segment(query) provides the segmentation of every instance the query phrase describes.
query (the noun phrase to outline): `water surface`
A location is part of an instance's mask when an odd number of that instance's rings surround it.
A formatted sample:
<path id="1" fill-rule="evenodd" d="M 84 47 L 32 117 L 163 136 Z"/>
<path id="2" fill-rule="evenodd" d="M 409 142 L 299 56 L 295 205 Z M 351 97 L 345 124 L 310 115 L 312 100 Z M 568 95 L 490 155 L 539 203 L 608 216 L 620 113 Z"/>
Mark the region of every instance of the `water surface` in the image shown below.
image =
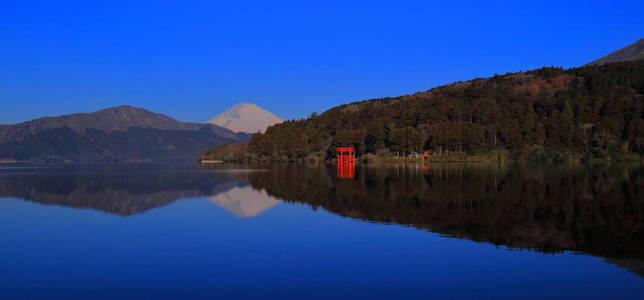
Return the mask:
<path id="1" fill-rule="evenodd" d="M 359 297 L 392 298 L 472 298 L 540 298 L 544 297 L 625 298 L 644 298 L 644 169 L 640 166 L 560 166 L 547 168 L 505 167 L 474 165 L 393 165 L 373 167 L 358 166 L 350 172 L 335 166 L 280 165 L 251 168 L 236 166 L 201 167 L 181 165 L 136 164 L 132 165 L 2 165 L 0 174 L 0 298 L 143 298 L 213 298 L 298 297 L 317 298 Z"/>

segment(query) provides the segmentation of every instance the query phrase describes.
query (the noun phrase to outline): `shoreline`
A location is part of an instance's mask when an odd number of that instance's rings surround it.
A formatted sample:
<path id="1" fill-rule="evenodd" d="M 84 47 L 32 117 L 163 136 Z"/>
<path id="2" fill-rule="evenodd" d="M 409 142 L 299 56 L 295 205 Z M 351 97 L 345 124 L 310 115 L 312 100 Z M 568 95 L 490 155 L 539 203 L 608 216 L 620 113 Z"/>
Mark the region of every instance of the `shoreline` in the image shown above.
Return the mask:
<path id="1" fill-rule="evenodd" d="M 632 162 L 644 162 L 644 156 L 631 155 L 616 159 L 610 157 L 585 159 L 579 158 L 571 158 L 563 160 L 520 160 L 512 159 L 507 156 L 474 155 L 468 156 L 433 156 L 426 159 L 414 158 L 390 157 L 374 156 L 360 157 L 356 158 L 355 164 L 401 163 L 425 164 L 430 163 L 483 163 L 506 164 L 557 164 L 580 163 L 609 163 Z M 276 159 L 238 160 L 198 160 L 199 163 L 206 164 L 218 163 L 251 164 L 294 163 L 338 163 L 336 159 L 313 159 L 300 158 L 296 159 Z"/>
<path id="2" fill-rule="evenodd" d="M 10 160 L 0 160 L 0 164 L 4 164 L 19 163 L 29 163 L 34 161 L 26 161 Z"/>
<path id="3" fill-rule="evenodd" d="M 203 164 L 219 164 L 226 163 L 222 160 L 209 160 L 206 159 L 202 160 L 198 160 L 198 163 Z"/>

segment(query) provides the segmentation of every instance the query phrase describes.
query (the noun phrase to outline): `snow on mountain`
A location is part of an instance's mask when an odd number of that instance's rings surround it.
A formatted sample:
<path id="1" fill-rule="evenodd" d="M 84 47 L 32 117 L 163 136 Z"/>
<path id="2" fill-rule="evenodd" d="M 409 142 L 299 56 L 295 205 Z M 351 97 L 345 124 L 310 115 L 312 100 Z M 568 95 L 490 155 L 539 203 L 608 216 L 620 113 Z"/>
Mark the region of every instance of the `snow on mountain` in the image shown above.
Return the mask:
<path id="1" fill-rule="evenodd" d="M 249 133 L 264 132 L 269 126 L 283 122 L 284 120 L 276 116 L 270 112 L 252 103 L 238 103 L 217 116 L 207 121 L 207 123 L 214 124 L 228 129 L 235 132 L 244 132 Z"/>

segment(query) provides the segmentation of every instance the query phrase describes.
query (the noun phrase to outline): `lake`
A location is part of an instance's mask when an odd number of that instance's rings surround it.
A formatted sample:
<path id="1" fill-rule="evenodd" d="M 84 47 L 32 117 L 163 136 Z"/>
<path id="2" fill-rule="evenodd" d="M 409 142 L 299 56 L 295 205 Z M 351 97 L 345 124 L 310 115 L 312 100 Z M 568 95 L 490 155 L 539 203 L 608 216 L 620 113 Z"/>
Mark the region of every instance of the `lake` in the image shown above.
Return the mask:
<path id="1" fill-rule="evenodd" d="M 564 165 L 544 167 L 444 164 L 415 164 L 372 166 L 301 165 L 243 166 L 221 165 L 208 167 L 174 164 L 72 165 L 40 164 L 14 165 L 0 165 L 0 298 L 395 298 L 644 298 L 644 167 L 639 165 Z"/>

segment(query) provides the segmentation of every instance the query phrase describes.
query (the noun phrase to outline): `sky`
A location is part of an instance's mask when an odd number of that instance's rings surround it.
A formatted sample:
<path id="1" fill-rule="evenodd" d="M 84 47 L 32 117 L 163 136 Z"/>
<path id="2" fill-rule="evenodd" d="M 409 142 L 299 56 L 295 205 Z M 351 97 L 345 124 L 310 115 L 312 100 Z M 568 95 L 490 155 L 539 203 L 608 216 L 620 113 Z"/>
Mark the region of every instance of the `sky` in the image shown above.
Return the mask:
<path id="1" fill-rule="evenodd" d="M 330 1 L 55 1 L 26 1 L 2 1 L 0 12 L 0 124 L 12 124 L 40 117 L 80 112 L 90 112 L 116 105 L 128 104 L 165 114 L 182 121 L 204 122 L 238 102 L 252 102 L 286 119 L 304 118 L 341 104 L 368 99 L 409 94 L 451 82 L 549 66 L 570 67 L 579 66 L 644 38 L 644 1 Z"/>

